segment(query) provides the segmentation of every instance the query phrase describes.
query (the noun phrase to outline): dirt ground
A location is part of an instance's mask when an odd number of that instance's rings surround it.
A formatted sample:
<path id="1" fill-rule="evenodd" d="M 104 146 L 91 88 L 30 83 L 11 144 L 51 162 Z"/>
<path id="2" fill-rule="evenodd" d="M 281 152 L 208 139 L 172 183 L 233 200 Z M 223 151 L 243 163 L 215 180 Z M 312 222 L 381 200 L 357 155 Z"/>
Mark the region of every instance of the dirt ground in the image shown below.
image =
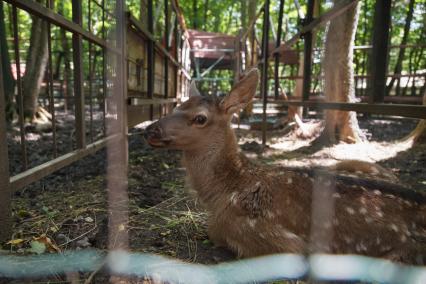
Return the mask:
<path id="1" fill-rule="evenodd" d="M 185 188 L 185 170 L 180 163 L 180 153 L 175 151 L 157 150 L 150 148 L 140 135 L 141 129 L 133 129 L 129 139 L 129 171 L 128 175 L 129 211 L 130 220 L 128 225 L 131 250 L 137 252 L 148 252 L 177 258 L 189 262 L 209 264 L 235 259 L 234 255 L 226 249 L 215 247 L 206 234 L 206 214 L 198 203 L 194 195 Z M 20 241 L 13 244 L 2 244 L 2 250 L 15 254 L 28 254 L 31 240 L 42 235 L 48 236 L 60 251 L 75 249 L 91 248 L 106 249 L 107 239 L 107 218 L 105 149 L 62 170 L 13 194 L 14 233 L 11 239 Z M 426 190 L 426 145 L 413 147 L 399 140 L 404 137 L 415 127 L 417 121 L 408 119 L 360 119 L 360 124 L 368 138 L 368 142 L 354 145 L 340 144 L 329 147 L 310 146 L 311 140 L 301 140 L 283 130 L 276 130 L 268 133 L 268 146 L 264 151 L 260 145 L 260 132 L 241 129 L 237 131 L 241 147 L 249 157 L 265 163 L 296 167 L 322 166 L 329 165 L 344 159 L 360 159 L 376 163 L 391 170 L 400 180 L 402 184 L 420 190 Z M 102 276 L 94 280 L 101 283 Z"/>

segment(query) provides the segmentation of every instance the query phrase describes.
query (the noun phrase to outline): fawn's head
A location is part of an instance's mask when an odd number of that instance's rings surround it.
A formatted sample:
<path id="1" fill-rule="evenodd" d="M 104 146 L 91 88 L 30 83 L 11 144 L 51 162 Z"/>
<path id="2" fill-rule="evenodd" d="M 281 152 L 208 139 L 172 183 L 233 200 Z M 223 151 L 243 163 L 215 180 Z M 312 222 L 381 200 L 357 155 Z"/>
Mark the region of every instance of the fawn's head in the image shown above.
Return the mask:
<path id="1" fill-rule="evenodd" d="M 180 106 L 174 109 L 172 113 L 152 124 L 146 129 L 145 138 L 151 146 L 183 150 L 192 150 L 200 147 L 213 146 L 215 141 L 224 142 L 225 133 L 229 130 L 229 126 L 232 114 L 245 107 L 252 99 L 255 95 L 259 77 L 259 73 L 257 69 L 252 69 L 233 87 L 229 94 L 222 99 L 212 96 L 204 96 L 199 93 L 194 83 L 191 84 L 190 91 L 190 98 Z"/>

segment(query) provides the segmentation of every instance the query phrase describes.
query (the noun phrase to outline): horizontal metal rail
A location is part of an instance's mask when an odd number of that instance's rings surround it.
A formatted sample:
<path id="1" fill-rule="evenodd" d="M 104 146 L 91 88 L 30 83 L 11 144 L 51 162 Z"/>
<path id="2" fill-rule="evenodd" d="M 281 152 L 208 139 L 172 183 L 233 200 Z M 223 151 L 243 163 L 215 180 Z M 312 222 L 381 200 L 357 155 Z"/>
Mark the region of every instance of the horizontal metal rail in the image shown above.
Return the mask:
<path id="1" fill-rule="evenodd" d="M 34 1 L 22 0 L 3 0 L 17 7 L 26 11 L 31 14 L 39 17 L 49 22 L 59 26 L 73 33 L 79 34 L 83 37 L 89 41 L 107 49 L 112 52 L 120 55 L 121 51 L 115 47 L 113 47 L 105 40 L 85 30 L 79 25 L 71 21 Z"/>
<path id="2" fill-rule="evenodd" d="M 129 97 L 128 100 L 128 104 L 132 106 L 137 106 L 154 105 L 158 105 L 175 103 L 179 103 L 180 101 L 181 100 L 176 98 L 160 99 L 149 99 L 133 97 Z"/>
<path id="3" fill-rule="evenodd" d="M 88 145 L 83 149 L 79 149 L 59 157 L 55 159 L 30 169 L 26 171 L 16 175 L 10 178 L 10 182 L 11 190 L 14 191 L 18 190 L 34 182 L 39 180 L 44 177 L 81 159 L 87 156 L 96 152 L 106 146 L 107 143 L 113 139 L 117 139 L 119 135 L 116 134 L 105 138 Z"/>
<path id="4" fill-rule="evenodd" d="M 281 104 L 289 106 L 298 106 L 314 108 L 319 109 L 328 109 L 346 111 L 353 111 L 362 113 L 366 113 L 387 115 L 408 117 L 415 118 L 426 119 L 426 106 L 413 105 L 401 104 L 384 104 L 352 103 L 326 102 L 304 101 L 297 101 L 293 100 L 285 101 L 276 100 L 272 100 L 267 103 L 272 103 Z"/>

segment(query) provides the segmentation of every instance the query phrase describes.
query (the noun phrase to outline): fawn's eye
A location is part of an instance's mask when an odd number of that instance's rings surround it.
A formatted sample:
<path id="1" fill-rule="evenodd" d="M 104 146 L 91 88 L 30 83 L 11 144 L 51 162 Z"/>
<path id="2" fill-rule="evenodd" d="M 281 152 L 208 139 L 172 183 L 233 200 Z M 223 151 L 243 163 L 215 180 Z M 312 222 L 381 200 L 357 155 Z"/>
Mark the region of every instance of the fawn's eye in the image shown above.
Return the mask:
<path id="1" fill-rule="evenodd" d="M 202 125 L 204 125 L 206 123 L 207 119 L 207 117 L 203 115 L 198 115 L 196 116 L 195 116 L 194 120 L 193 120 L 195 124 Z"/>

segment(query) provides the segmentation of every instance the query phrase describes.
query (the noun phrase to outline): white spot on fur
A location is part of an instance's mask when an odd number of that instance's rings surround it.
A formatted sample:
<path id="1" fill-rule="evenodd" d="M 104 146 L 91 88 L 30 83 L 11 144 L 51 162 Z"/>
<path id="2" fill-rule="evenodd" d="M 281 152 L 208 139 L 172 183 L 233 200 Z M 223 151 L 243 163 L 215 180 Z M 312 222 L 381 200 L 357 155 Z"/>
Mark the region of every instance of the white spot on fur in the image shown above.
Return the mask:
<path id="1" fill-rule="evenodd" d="M 261 183 L 259 180 L 258 182 L 256 182 L 255 186 L 256 188 L 260 187 Z"/>
<path id="2" fill-rule="evenodd" d="M 376 243 L 378 246 L 381 242 L 381 241 L 380 237 L 376 237 Z"/>
<path id="3" fill-rule="evenodd" d="M 341 195 L 338 193 L 333 193 L 332 197 L 335 198 L 341 198 Z"/>
<path id="4" fill-rule="evenodd" d="M 344 239 L 344 240 L 347 244 L 351 244 L 353 240 L 349 237 L 345 236 Z"/>
<path id="5" fill-rule="evenodd" d="M 399 230 L 397 226 L 397 225 L 392 223 L 390 226 L 390 229 L 396 232 L 400 231 Z"/>
<path id="6" fill-rule="evenodd" d="M 281 230 L 283 236 L 289 239 L 300 239 L 297 235 L 287 230 L 283 229 L 284 230 Z"/>
<path id="7" fill-rule="evenodd" d="M 355 210 L 354 209 L 350 207 L 346 207 L 346 211 L 351 215 L 354 215 L 355 214 Z"/>
<path id="8" fill-rule="evenodd" d="M 263 239 L 265 239 L 266 238 L 264 234 L 263 233 L 259 233 L 259 236 Z"/>
<path id="9" fill-rule="evenodd" d="M 407 240 L 407 239 L 406 235 L 402 235 L 401 238 L 401 242 L 405 243 Z"/>
<path id="10" fill-rule="evenodd" d="M 376 213 L 378 217 L 382 218 L 384 214 L 383 213 L 382 211 L 378 210 L 377 209 Z"/>
<path id="11" fill-rule="evenodd" d="M 368 223 L 369 224 L 373 222 L 373 219 L 369 217 L 366 217 L 365 219 L 366 223 Z"/>
<path id="12" fill-rule="evenodd" d="M 247 221 L 248 225 L 252 228 L 254 228 L 256 224 L 257 220 L 248 218 Z"/>
<path id="13" fill-rule="evenodd" d="M 233 192 L 230 197 L 230 202 L 234 205 L 238 204 L 237 203 L 237 196 L 238 192 Z"/>
<path id="14" fill-rule="evenodd" d="M 358 244 L 357 244 L 355 248 L 357 252 L 359 252 L 366 251 L 367 249 L 367 248 L 362 242 Z"/>
<path id="15" fill-rule="evenodd" d="M 293 181 L 291 177 L 288 177 L 287 180 L 287 184 L 292 184 Z"/>
<path id="16" fill-rule="evenodd" d="M 367 209 L 365 207 L 361 207 L 359 210 L 359 214 L 360 213 L 364 215 L 367 214 Z"/>
<path id="17" fill-rule="evenodd" d="M 382 194 L 381 191 L 377 190 L 374 190 L 373 193 L 378 196 L 380 196 Z"/>
<path id="18" fill-rule="evenodd" d="M 270 219 L 274 218 L 275 217 L 275 213 L 274 215 L 271 211 L 267 211 L 266 213 L 266 217 Z"/>

